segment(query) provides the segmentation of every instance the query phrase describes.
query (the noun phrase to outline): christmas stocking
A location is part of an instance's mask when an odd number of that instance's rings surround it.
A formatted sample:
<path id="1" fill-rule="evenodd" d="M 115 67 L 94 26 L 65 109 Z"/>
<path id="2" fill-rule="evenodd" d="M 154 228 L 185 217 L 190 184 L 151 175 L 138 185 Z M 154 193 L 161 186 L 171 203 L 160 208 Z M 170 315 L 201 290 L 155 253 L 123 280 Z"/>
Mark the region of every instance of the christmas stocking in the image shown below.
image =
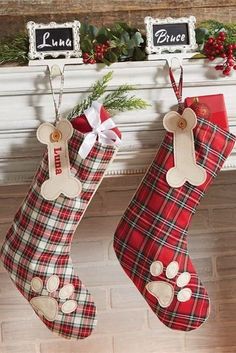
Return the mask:
<path id="1" fill-rule="evenodd" d="M 67 338 L 84 338 L 90 335 L 96 323 L 96 309 L 90 294 L 74 272 L 70 254 L 70 249 L 73 235 L 88 205 L 92 198 L 117 150 L 115 143 L 118 131 L 105 111 L 98 103 L 94 103 L 92 107 L 85 112 L 87 118 L 90 124 L 90 131 L 84 134 L 74 129 L 73 134 L 68 143 L 68 147 L 71 172 L 71 176 L 80 181 L 82 189 L 78 197 L 70 198 L 62 194 L 52 201 L 45 199 L 42 195 L 41 185 L 49 179 L 48 152 L 44 156 L 26 197 L 15 216 L 13 223 L 7 234 L 5 242 L 1 250 L 1 258 L 5 267 L 9 273 L 12 280 L 20 292 L 30 303 L 37 314 L 49 329 Z M 80 120 L 85 120 L 83 115 L 72 122 L 75 128 L 78 128 Z M 60 165 L 55 160 L 55 164 L 60 170 Z M 57 138 L 58 130 L 52 137 Z"/>
<path id="2" fill-rule="evenodd" d="M 182 186 L 171 187 L 167 181 L 167 172 L 174 166 L 173 143 L 173 133 L 167 132 L 157 154 L 143 179 L 119 224 L 114 237 L 114 248 L 121 265 L 126 273 L 134 283 L 158 318 L 169 328 L 186 331 L 196 329 L 206 320 L 209 314 L 209 297 L 198 276 L 188 253 L 187 244 L 187 233 L 190 222 L 198 204 L 215 177 L 220 170 L 225 160 L 230 153 L 235 143 L 235 137 L 214 124 L 202 119 L 198 119 L 198 123 L 194 130 L 195 150 L 196 161 L 200 172 L 205 168 L 204 182 L 198 186 L 194 186 L 187 181 Z M 182 121 L 180 127 L 185 128 Z"/>

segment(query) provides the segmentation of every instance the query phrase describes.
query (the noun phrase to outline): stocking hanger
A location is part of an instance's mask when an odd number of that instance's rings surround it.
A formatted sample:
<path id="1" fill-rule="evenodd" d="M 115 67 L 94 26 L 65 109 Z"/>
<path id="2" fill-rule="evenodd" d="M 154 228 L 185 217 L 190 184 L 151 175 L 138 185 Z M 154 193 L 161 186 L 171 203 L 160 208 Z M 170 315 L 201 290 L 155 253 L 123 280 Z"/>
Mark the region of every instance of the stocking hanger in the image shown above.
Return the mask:
<path id="1" fill-rule="evenodd" d="M 29 60 L 29 66 L 40 66 L 44 67 L 46 66 L 49 70 L 51 77 L 54 78 L 62 75 L 65 69 L 65 66 L 68 65 L 79 65 L 83 64 L 83 62 L 82 58 L 70 58 L 68 59 L 51 59 L 33 60 Z"/>

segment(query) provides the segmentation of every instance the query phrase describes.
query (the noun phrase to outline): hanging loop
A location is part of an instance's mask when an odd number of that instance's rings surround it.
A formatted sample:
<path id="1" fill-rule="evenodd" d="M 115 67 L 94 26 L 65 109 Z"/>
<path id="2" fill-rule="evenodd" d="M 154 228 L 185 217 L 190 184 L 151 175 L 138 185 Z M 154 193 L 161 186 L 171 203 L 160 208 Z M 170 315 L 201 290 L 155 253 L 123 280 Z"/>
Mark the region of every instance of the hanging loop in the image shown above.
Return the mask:
<path id="1" fill-rule="evenodd" d="M 63 92 L 64 86 L 64 65 L 63 68 L 62 68 L 57 65 L 50 65 L 52 66 L 48 66 L 49 76 L 50 87 L 51 89 L 53 100 L 55 112 L 55 122 L 57 122 L 60 120 L 61 116 L 60 112 L 62 101 Z M 56 95 L 53 87 L 53 83 L 52 82 L 55 77 L 58 77 L 59 75 L 61 80 L 60 83 L 60 87 L 59 92 L 58 101 L 56 101 Z"/>
<path id="2" fill-rule="evenodd" d="M 173 73 L 172 66 L 172 60 L 176 58 L 172 58 L 171 63 L 171 65 L 168 61 L 169 69 L 169 75 L 171 83 L 177 99 L 178 103 L 178 111 L 181 115 L 184 109 L 184 105 L 182 100 L 183 82 L 183 67 L 179 60 L 180 67 L 179 65 L 180 71 L 180 75 L 178 84 L 177 84 Z"/>

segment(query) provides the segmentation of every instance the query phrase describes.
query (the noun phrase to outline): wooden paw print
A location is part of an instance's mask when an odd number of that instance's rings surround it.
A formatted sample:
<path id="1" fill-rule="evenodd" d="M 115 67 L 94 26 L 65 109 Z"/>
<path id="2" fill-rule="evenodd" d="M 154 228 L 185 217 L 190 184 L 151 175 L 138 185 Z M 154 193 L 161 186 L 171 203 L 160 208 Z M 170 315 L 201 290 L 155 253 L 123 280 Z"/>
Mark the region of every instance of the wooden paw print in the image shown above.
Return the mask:
<path id="1" fill-rule="evenodd" d="M 58 289 L 60 284 L 60 280 L 57 275 L 53 275 L 47 280 L 46 285 L 47 295 L 40 295 L 35 297 L 30 300 L 30 303 L 35 311 L 41 316 L 43 316 L 49 321 L 54 321 L 56 318 L 59 310 L 59 306 L 58 301 L 55 297 L 56 297 L 56 293 L 55 293 Z M 60 309 L 64 314 L 69 314 L 75 311 L 77 307 L 77 301 L 69 299 L 73 294 L 75 289 L 73 284 L 65 284 L 59 291 L 58 297 L 62 300 L 65 300 Z M 38 277 L 34 277 L 31 282 L 31 289 L 36 293 L 42 293 L 43 287 L 43 283 L 42 279 Z"/>

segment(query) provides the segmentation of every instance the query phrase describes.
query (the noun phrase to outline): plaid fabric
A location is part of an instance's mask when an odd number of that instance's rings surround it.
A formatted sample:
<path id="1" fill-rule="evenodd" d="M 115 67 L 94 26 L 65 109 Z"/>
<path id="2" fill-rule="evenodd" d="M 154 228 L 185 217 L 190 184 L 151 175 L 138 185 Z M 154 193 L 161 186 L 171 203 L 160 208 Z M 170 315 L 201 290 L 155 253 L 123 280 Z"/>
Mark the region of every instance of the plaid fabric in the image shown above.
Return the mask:
<path id="1" fill-rule="evenodd" d="M 70 256 L 70 248 L 73 235 L 82 216 L 101 181 L 108 166 L 116 151 L 116 147 L 106 145 L 96 142 L 86 159 L 82 160 L 78 155 L 78 151 L 83 139 L 83 134 L 75 130 L 69 142 L 69 152 L 72 175 L 76 176 L 82 183 L 82 191 L 79 197 L 71 199 L 61 195 L 54 201 L 47 201 L 40 195 L 40 188 L 42 184 L 48 177 L 48 163 L 47 152 L 44 156 L 27 195 L 23 203 L 15 216 L 13 223 L 7 234 L 5 242 L 1 250 L 1 258 L 5 267 L 9 272 L 11 278 L 19 290 L 28 301 L 37 295 L 30 287 L 32 278 L 38 277 L 43 281 L 45 289 L 47 279 L 52 275 L 57 275 L 60 279 L 59 289 L 69 283 L 74 285 L 75 291 L 72 297 L 78 304 L 77 310 L 70 314 L 63 314 L 60 309 L 65 300 L 59 298 L 58 291 L 49 295 L 57 300 L 59 304 L 59 311 L 55 321 L 48 321 L 45 317 L 41 318 L 49 329 L 67 338 L 84 338 L 89 335 L 96 324 L 96 309 L 90 294 L 75 274 L 73 268 Z M 48 295 L 44 288 L 43 295 Z"/>
<path id="2" fill-rule="evenodd" d="M 173 165 L 173 137 L 172 133 L 167 133 L 161 146 L 155 158 L 143 179 L 137 191 L 124 214 L 117 228 L 114 239 L 114 249 L 123 269 L 131 279 L 159 319 L 167 326 L 173 329 L 187 331 L 195 329 L 205 321 L 209 314 L 209 299 L 206 291 L 199 279 L 188 253 L 186 236 L 190 221 L 200 200 L 208 187 L 221 168 L 225 160 L 233 148 L 235 140 L 234 136 L 209 122 L 199 119 L 197 126 L 194 131 L 196 147 L 196 159 L 199 165 L 203 166 L 207 172 L 207 180 L 203 185 L 196 187 L 186 183 L 180 188 L 171 188 L 166 181 L 166 173 Z M 162 281 L 171 285 L 175 295 L 169 306 L 165 307 L 161 306 L 158 298 L 148 291 L 146 286 L 152 282 Z M 189 272 L 191 276 L 190 282 L 185 286 L 193 292 L 191 298 L 185 302 L 178 301 L 177 296 L 181 288 L 177 284 L 179 275 L 184 272 Z M 167 279 L 166 272 L 167 267 L 173 260 L 179 264 L 178 275 L 171 279 Z M 150 266 L 155 260 L 163 263 L 163 272 L 156 276 L 150 274 Z"/>

